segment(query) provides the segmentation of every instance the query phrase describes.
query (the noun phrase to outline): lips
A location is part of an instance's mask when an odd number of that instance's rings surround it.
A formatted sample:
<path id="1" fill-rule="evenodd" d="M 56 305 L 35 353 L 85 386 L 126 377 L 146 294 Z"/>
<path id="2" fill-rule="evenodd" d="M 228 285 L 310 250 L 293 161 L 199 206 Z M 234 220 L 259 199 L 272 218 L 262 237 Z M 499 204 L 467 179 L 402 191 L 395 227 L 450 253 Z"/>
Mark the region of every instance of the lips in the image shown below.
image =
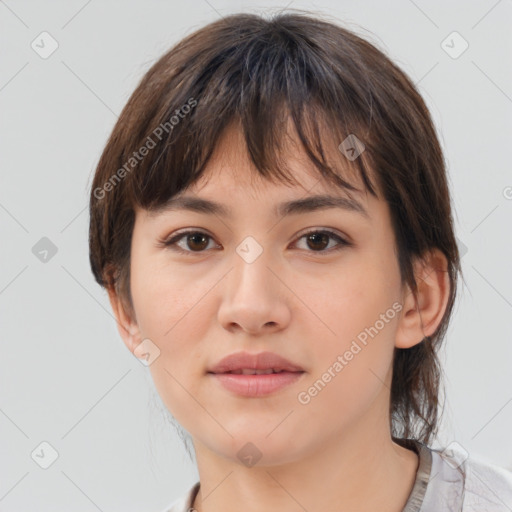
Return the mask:
<path id="1" fill-rule="evenodd" d="M 279 355 L 271 352 L 261 352 L 256 354 L 252 354 L 247 352 L 238 352 L 229 355 L 208 369 L 208 373 L 221 374 L 227 373 L 248 375 L 259 374 L 265 374 L 286 372 L 297 373 L 303 373 L 304 369 L 298 365 Z"/>

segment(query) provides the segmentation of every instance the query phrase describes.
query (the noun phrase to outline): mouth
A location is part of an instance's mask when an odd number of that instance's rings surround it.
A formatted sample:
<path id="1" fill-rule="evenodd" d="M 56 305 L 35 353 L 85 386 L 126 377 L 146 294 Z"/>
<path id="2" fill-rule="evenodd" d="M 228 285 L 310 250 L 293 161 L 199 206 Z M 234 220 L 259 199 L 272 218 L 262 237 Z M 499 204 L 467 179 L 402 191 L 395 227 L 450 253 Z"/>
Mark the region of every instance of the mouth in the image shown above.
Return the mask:
<path id="1" fill-rule="evenodd" d="M 305 373 L 302 371 L 291 371 L 284 369 L 276 369 L 272 368 L 266 369 L 252 369 L 249 368 L 245 369 L 240 369 L 223 372 L 207 372 L 213 374 L 220 375 L 224 374 L 245 375 L 264 375 L 282 373 Z"/>
<path id="2" fill-rule="evenodd" d="M 261 397 L 275 393 L 296 382 L 306 374 L 305 370 L 297 364 L 290 361 L 284 357 L 271 352 L 262 352 L 255 354 L 244 352 L 239 352 L 228 355 L 208 370 L 207 375 L 211 377 L 213 381 L 222 385 L 224 389 L 236 395 L 246 397 Z"/>

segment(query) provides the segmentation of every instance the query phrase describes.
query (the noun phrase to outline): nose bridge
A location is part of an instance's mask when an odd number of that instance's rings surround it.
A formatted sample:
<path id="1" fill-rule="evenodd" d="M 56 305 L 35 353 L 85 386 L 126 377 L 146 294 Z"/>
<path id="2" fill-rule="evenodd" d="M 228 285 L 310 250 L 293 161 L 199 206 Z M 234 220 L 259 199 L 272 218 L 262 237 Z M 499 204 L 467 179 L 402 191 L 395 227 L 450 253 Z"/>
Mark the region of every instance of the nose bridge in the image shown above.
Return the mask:
<path id="1" fill-rule="evenodd" d="M 233 268 L 226 277 L 225 285 L 222 302 L 219 311 L 219 320 L 227 329 L 235 324 L 249 332 L 256 333 L 265 326 L 282 327 L 289 321 L 289 313 L 287 305 L 283 302 L 280 288 L 282 285 L 272 271 L 271 251 L 266 249 L 252 237 L 247 237 L 236 248 L 236 252 L 233 256 Z"/>
<path id="2" fill-rule="evenodd" d="M 271 264 L 270 257 L 270 251 L 264 248 L 263 244 L 259 242 L 252 236 L 247 236 L 236 248 L 236 252 L 233 263 L 235 268 L 232 273 L 232 279 L 234 282 L 234 292 L 240 299 L 245 298 L 246 292 L 250 297 L 259 296 L 271 290 L 272 284 L 268 282 L 274 277 L 268 268 Z"/>

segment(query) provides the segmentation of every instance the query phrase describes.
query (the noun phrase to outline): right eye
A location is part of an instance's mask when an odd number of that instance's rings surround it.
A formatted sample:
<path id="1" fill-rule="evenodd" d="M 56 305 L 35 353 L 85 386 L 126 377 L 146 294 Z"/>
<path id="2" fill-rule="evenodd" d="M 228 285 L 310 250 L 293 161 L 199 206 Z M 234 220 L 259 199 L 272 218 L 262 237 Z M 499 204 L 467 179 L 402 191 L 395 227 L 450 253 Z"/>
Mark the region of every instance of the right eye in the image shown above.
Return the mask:
<path id="1" fill-rule="evenodd" d="M 181 232 L 162 242 L 163 245 L 183 254 L 191 255 L 196 252 L 202 252 L 208 246 L 207 240 L 212 238 L 208 234 L 201 231 L 193 230 L 190 230 Z M 185 238 L 184 242 L 181 241 Z M 191 250 L 187 249 L 188 246 Z M 185 249 L 183 246 L 185 244 Z"/>

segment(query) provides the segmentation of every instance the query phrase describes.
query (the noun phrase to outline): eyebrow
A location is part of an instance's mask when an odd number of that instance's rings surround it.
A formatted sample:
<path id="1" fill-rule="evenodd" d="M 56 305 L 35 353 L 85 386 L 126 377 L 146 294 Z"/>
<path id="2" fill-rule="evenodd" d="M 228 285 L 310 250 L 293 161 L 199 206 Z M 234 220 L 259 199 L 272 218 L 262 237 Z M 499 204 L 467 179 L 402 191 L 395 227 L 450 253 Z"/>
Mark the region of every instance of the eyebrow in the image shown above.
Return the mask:
<path id="1" fill-rule="evenodd" d="M 284 216 L 296 214 L 300 214 L 334 208 L 342 209 L 358 213 L 369 220 L 370 217 L 366 209 L 356 200 L 351 198 L 326 195 L 316 195 L 277 204 L 273 212 L 277 216 Z M 231 210 L 223 204 L 207 199 L 191 196 L 178 196 L 170 199 L 161 206 L 152 210 L 150 215 L 156 215 L 167 212 L 172 211 L 184 210 L 207 214 L 213 214 L 228 218 L 233 218 L 233 214 Z"/>

